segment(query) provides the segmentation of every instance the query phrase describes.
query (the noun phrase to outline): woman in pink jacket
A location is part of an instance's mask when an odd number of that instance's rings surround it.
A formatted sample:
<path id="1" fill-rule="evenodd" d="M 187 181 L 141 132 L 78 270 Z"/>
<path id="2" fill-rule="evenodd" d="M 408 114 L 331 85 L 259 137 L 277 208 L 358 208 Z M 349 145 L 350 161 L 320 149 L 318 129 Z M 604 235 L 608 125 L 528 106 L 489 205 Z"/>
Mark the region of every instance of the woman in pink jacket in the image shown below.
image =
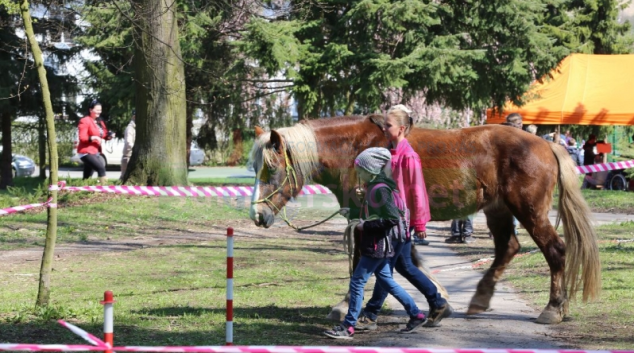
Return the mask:
<path id="1" fill-rule="evenodd" d="M 390 144 L 390 149 L 392 156 L 392 176 L 402 197 L 410 211 L 410 225 L 415 235 L 423 240 L 426 236 L 426 224 L 430 219 L 430 211 L 420 158 L 407 141 L 406 137 L 413 125 L 413 121 L 409 115 L 411 111 L 403 105 L 397 105 L 389 109 L 383 130 Z M 411 256 L 412 241 L 411 236 L 403 243 L 394 243 L 395 253 L 389 264 L 418 289 L 427 299 L 430 309 L 427 322 L 424 326 L 433 327 L 438 326 L 441 320 L 451 315 L 454 311 L 447 302 L 438 292 L 436 287 L 413 263 Z M 360 317 L 356 326 L 356 330 L 375 330 L 377 326 L 376 322 L 378 314 L 387 296 L 387 292 L 380 286 L 375 285 L 372 297 L 368 302 Z"/>

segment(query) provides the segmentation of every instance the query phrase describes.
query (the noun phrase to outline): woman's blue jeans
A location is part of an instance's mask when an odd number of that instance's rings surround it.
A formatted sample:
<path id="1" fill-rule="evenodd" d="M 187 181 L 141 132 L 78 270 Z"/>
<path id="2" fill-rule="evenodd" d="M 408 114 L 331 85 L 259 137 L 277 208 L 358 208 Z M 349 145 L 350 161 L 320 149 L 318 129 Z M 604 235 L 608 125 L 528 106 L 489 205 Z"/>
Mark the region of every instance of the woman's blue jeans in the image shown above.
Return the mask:
<path id="1" fill-rule="evenodd" d="M 394 269 L 416 287 L 426 298 L 431 309 L 432 308 L 444 305 L 446 300 L 440 296 L 435 285 L 413 264 L 411 257 L 411 238 L 404 242 L 393 242 L 395 253 L 394 257 L 390 259 L 390 269 Z M 374 288 L 372 297 L 368 302 L 364 310 L 364 314 L 371 319 L 375 321 L 388 293 L 383 287 L 381 283 L 377 281 Z"/>
<path id="2" fill-rule="evenodd" d="M 385 288 L 386 293 L 392 294 L 403 306 L 408 314 L 412 317 L 419 315 L 420 311 L 411 296 L 401 287 L 395 282 L 392 276 L 389 259 L 376 259 L 365 256 L 361 256 L 359 263 L 356 267 L 351 279 L 349 288 L 350 292 L 350 299 L 348 312 L 342 323 L 344 327 L 348 327 L 355 326 L 362 308 L 363 301 L 364 287 L 370 276 L 374 273 L 376 277 L 376 282 L 382 289 Z"/>

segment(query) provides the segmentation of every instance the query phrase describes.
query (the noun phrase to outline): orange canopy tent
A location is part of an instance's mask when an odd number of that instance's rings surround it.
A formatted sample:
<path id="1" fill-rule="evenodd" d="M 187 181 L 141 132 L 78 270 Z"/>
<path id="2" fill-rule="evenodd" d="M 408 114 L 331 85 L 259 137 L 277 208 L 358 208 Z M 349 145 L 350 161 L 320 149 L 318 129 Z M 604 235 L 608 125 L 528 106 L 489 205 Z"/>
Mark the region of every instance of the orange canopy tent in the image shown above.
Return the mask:
<path id="1" fill-rule="evenodd" d="M 634 125 L 634 55 L 595 55 L 573 54 L 561 61 L 557 68 L 551 71 L 552 78 L 546 78 L 541 81 L 535 81 L 527 94 L 537 96 L 522 107 L 507 103 L 503 111 L 494 113 L 492 109 L 487 110 L 487 123 L 491 124 L 504 122 L 507 114 L 514 113 L 522 114 L 523 124 L 548 124 L 552 125 L 567 124 L 590 125 Z"/>

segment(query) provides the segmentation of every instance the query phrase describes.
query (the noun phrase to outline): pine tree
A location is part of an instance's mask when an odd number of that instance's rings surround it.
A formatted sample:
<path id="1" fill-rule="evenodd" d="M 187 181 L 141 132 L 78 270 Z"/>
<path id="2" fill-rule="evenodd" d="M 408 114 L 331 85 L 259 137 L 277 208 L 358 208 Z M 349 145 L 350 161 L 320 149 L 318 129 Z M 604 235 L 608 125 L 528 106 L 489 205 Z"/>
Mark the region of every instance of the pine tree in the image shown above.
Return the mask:
<path id="1" fill-rule="evenodd" d="M 271 72 L 280 72 L 293 79 L 292 91 L 299 101 L 301 116 L 318 117 L 335 113 L 366 112 L 378 109 L 387 99 L 385 92 L 395 89 L 401 90 L 405 96 L 424 94 L 427 103 L 462 110 L 468 108 L 477 110 L 492 106 L 502 107 L 508 100 L 521 105 L 523 94 L 533 80 L 546 74 L 565 56 L 581 47 L 572 39 L 577 38 L 579 43 L 592 43 L 596 51 L 621 52 L 627 50 L 629 41 L 623 34 L 627 26 L 617 24 L 615 2 L 606 0 L 585 1 L 505 0 L 477 0 L 432 2 L 413 0 L 362 0 L 342 2 L 333 0 L 311 1 L 297 0 L 289 3 L 284 14 L 262 20 L 254 19 L 249 26 L 249 31 L 241 43 L 243 50 Z M 270 11 L 282 8 L 270 1 Z"/>

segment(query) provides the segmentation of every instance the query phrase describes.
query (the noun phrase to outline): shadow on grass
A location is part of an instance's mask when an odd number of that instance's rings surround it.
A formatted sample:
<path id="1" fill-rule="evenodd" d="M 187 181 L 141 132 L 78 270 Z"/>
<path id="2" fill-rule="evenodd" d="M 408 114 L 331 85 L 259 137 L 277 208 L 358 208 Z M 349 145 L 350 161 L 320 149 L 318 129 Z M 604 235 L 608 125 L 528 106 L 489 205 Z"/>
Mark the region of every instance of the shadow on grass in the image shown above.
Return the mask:
<path id="1" fill-rule="evenodd" d="M 225 308 L 174 307 L 160 308 L 137 310 L 125 315 L 116 315 L 114 325 L 115 345 L 171 346 L 178 345 L 225 345 Z M 319 335 L 325 329 L 333 324 L 324 318 L 331 309 L 327 307 L 283 308 L 274 306 L 234 310 L 234 343 L 241 345 L 324 345 L 325 339 Z M 37 320 L 29 322 L 0 322 L 0 342 L 52 344 L 87 344 L 52 320 Z M 68 320 L 98 337 L 103 337 L 103 324 L 99 322 L 81 323 Z M 182 327 L 192 327 L 188 324 L 192 319 L 199 320 L 198 330 L 181 330 Z M 148 328 L 149 324 L 155 328 Z"/>

